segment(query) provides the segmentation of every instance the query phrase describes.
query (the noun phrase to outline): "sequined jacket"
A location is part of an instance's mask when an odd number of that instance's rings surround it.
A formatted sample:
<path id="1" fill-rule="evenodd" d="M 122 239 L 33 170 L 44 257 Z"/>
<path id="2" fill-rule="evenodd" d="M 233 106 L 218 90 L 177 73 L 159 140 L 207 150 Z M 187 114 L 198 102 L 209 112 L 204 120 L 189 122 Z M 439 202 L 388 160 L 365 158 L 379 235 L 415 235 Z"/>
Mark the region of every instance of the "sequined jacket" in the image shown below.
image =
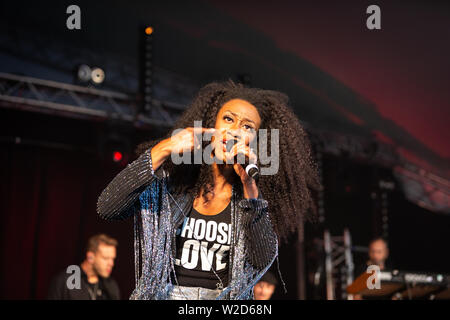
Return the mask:
<path id="1" fill-rule="evenodd" d="M 97 210 L 100 217 L 107 220 L 124 219 L 134 215 L 134 225 L 135 273 L 136 287 L 129 299 L 166 299 L 168 292 L 173 284 L 171 274 L 174 270 L 175 244 L 176 231 L 192 208 L 193 200 L 189 194 L 178 194 L 170 191 L 170 178 L 161 166 L 155 171 L 152 165 L 150 148 L 120 172 L 103 191 L 98 199 Z M 253 287 L 272 264 L 278 254 L 278 241 L 268 214 L 268 204 L 259 191 L 258 199 L 247 199 L 243 197 L 242 185 L 233 185 L 231 204 L 231 216 L 232 234 L 230 250 L 229 284 L 217 299 L 253 299 Z"/>

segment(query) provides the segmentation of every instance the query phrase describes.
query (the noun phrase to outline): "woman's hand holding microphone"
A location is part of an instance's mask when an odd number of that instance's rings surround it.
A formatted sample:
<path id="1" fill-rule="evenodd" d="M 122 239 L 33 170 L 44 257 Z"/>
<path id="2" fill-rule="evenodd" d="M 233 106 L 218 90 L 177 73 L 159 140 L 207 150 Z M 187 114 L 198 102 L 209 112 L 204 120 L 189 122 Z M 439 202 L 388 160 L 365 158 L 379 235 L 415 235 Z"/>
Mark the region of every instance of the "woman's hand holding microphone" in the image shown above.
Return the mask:
<path id="1" fill-rule="evenodd" d="M 192 152 L 195 148 L 200 149 L 202 143 L 201 138 L 202 134 L 209 133 L 215 134 L 215 139 L 221 141 L 227 137 L 227 133 L 222 129 L 195 127 L 189 127 L 181 130 L 169 138 L 161 141 L 152 148 L 151 153 L 153 168 L 156 171 L 162 164 L 172 153 L 176 153 L 180 155 L 186 152 Z M 255 180 L 247 174 L 243 166 L 235 161 L 238 154 L 242 154 L 248 159 L 250 163 L 256 163 L 258 157 L 249 146 L 249 137 L 240 135 L 241 139 L 234 137 L 230 140 L 237 142 L 232 146 L 230 150 L 226 150 L 224 154 L 226 162 L 233 164 L 233 168 L 243 184 L 244 198 L 258 198 L 258 191 Z M 216 147 L 220 145 L 218 143 Z"/>

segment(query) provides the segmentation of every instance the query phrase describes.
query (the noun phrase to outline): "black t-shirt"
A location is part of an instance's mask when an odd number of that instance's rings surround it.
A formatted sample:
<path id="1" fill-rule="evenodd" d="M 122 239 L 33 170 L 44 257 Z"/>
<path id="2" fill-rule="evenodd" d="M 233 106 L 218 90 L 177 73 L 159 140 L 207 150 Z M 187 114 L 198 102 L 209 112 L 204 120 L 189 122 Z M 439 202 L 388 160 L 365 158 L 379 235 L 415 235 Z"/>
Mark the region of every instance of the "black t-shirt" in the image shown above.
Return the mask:
<path id="1" fill-rule="evenodd" d="M 360 264 L 355 267 L 354 274 L 354 279 L 367 272 L 367 268 L 373 263 L 369 261 L 366 261 L 364 264 Z M 387 259 L 384 263 L 384 269 L 380 271 L 383 271 L 392 270 L 392 263 L 390 259 Z"/>
<path id="2" fill-rule="evenodd" d="M 175 271 L 179 286 L 200 287 L 211 289 L 215 289 L 220 288 L 220 277 L 223 287 L 228 286 L 229 254 L 231 239 L 231 203 L 221 212 L 215 215 L 204 215 L 192 208 L 190 214 L 185 218 L 183 223 L 176 233 L 176 252 Z"/>
<path id="3" fill-rule="evenodd" d="M 54 300 L 93 300 L 95 297 L 95 300 L 120 300 L 120 291 L 116 281 L 110 277 L 106 278 L 99 277 L 99 280 L 97 284 L 92 284 L 88 282 L 87 275 L 80 266 L 80 273 L 81 279 L 80 283 L 81 287 L 80 289 L 68 289 L 67 282 L 71 274 L 66 272 L 66 270 L 62 271 L 52 278 L 49 288 L 47 299 Z"/>

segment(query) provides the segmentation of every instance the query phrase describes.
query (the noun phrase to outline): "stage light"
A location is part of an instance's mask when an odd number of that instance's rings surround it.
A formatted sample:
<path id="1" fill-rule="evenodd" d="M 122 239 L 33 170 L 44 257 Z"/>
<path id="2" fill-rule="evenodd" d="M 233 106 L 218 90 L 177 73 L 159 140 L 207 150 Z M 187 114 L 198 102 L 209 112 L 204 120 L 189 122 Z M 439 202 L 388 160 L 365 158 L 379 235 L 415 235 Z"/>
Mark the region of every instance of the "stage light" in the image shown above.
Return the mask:
<path id="1" fill-rule="evenodd" d="M 100 68 L 97 67 L 93 69 L 91 73 L 91 77 L 92 81 L 96 84 L 100 84 L 103 83 L 104 79 L 105 79 L 105 75 L 104 71 Z"/>
<path id="2" fill-rule="evenodd" d="M 119 151 L 114 151 L 113 154 L 113 161 L 117 163 L 118 162 L 120 162 L 123 158 L 123 154 Z"/>
<path id="3" fill-rule="evenodd" d="M 151 27 L 147 27 L 145 28 L 145 32 L 147 35 L 151 35 L 153 32 L 153 28 Z"/>
<path id="4" fill-rule="evenodd" d="M 152 26 L 140 26 L 139 37 L 140 44 L 139 49 L 139 79 L 140 77 L 139 92 L 140 99 L 139 113 L 150 113 L 152 106 L 152 96 L 153 92 L 152 88 L 153 84 L 153 51 L 153 36 L 154 30 Z"/>
<path id="5" fill-rule="evenodd" d="M 134 136 L 134 128 L 114 121 L 108 124 L 106 128 L 102 128 L 102 131 L 97 135 L 96 140 L 97 147 L 99 157 L 106 166 L 122 167 L 126 166 L 133 152 L 133 149 L 130 137 Z"/>
<path id="6" fill-rule="evenodd" d="M 105 73 L 101 68 L 97 67 L 91 67 L 85 64 L 80 64 L 82 65 L 79 65 L 75 72 L 76 72 L 76 81 L 80 82 L 84 84 L 95 84 L 97 85 L 103 83 L 105 79 Z"/>
<path id="7" fill-rule="evenodd" d="M 91 80 L 91 76 L 92 72 L 90 67 L 87 65 L 83 64 L 78 67 L 77 74 L 78 80 L 83 81 L 81 82 L 86 82 Z"/>

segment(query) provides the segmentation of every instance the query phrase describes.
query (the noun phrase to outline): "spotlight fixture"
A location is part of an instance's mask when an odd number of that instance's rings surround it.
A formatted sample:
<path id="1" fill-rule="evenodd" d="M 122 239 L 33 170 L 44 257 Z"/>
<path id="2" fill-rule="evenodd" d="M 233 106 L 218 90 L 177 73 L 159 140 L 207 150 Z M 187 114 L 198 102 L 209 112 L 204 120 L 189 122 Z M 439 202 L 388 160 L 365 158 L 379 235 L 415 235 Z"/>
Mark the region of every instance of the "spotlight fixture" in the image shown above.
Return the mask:
<path id="1" fill-rule="evenodd" d="M 91 75 L 92 82 L 96 83 L 94 84 L 99 84 L 103 83 L 104 79 L 105 79 L 105 75 L 104 71 L 100 68 L 97 67 L 92 70 Z"/>
<path id="2" fill-rule="evenodd" d="M 78 82 L 85 83 L 92 83 L 97 85 L 103 83 L 105 79 L 105 73 L 101 68 L 97 67 L 91 67 L 85 64 L 80 64 L 82 65 L 79 65 L 76 71 L 76 79 Z"/>
<path id="3" fill-rule="evenodd" d="M 149 26 L 145 28 L 145 32 L 147 35 L 151 35 L 153 32 L 153 28 Z"/>
<path id="4" fill-rule="evenodd" d="M 116 127 L 112 128 L 112 127 L 97 137 L 98 153 L 104 163 L 107 165 L 111 164 L 120 166 L 121 167 L 126 165 L 132 153 L 132 149 L 130 141 L 128 137 L 130 133 L 124 129 L 120 129 Z"/>
<path id="5" fill-rule="evenodd" d="M 78 80 L 82 82 L 87 82 L 91 80 L 91 76 L 92 72 L 90 67 L 88 65 L 82 64 L 78 67 L 77 74 Z"/>
<path id="6" fill-rule="evenodd" d="M 113 161 L 117 163 L 121 161 L 123 159 L 123 155 L 121 151 L 115 150 L 117 151 L 113 151 Z"/>
<path id="7" fill-rule="evenodd" d="M 141 103 L 139 112 L 144 114 L 151 112 L 152 107 L 153 91 L 153 44 L 154 28 L 150 26 L 146 25 L 139 28 L 139 37 L 140 45 L 139 54 L 140 86 L 140 90 Z"/>

